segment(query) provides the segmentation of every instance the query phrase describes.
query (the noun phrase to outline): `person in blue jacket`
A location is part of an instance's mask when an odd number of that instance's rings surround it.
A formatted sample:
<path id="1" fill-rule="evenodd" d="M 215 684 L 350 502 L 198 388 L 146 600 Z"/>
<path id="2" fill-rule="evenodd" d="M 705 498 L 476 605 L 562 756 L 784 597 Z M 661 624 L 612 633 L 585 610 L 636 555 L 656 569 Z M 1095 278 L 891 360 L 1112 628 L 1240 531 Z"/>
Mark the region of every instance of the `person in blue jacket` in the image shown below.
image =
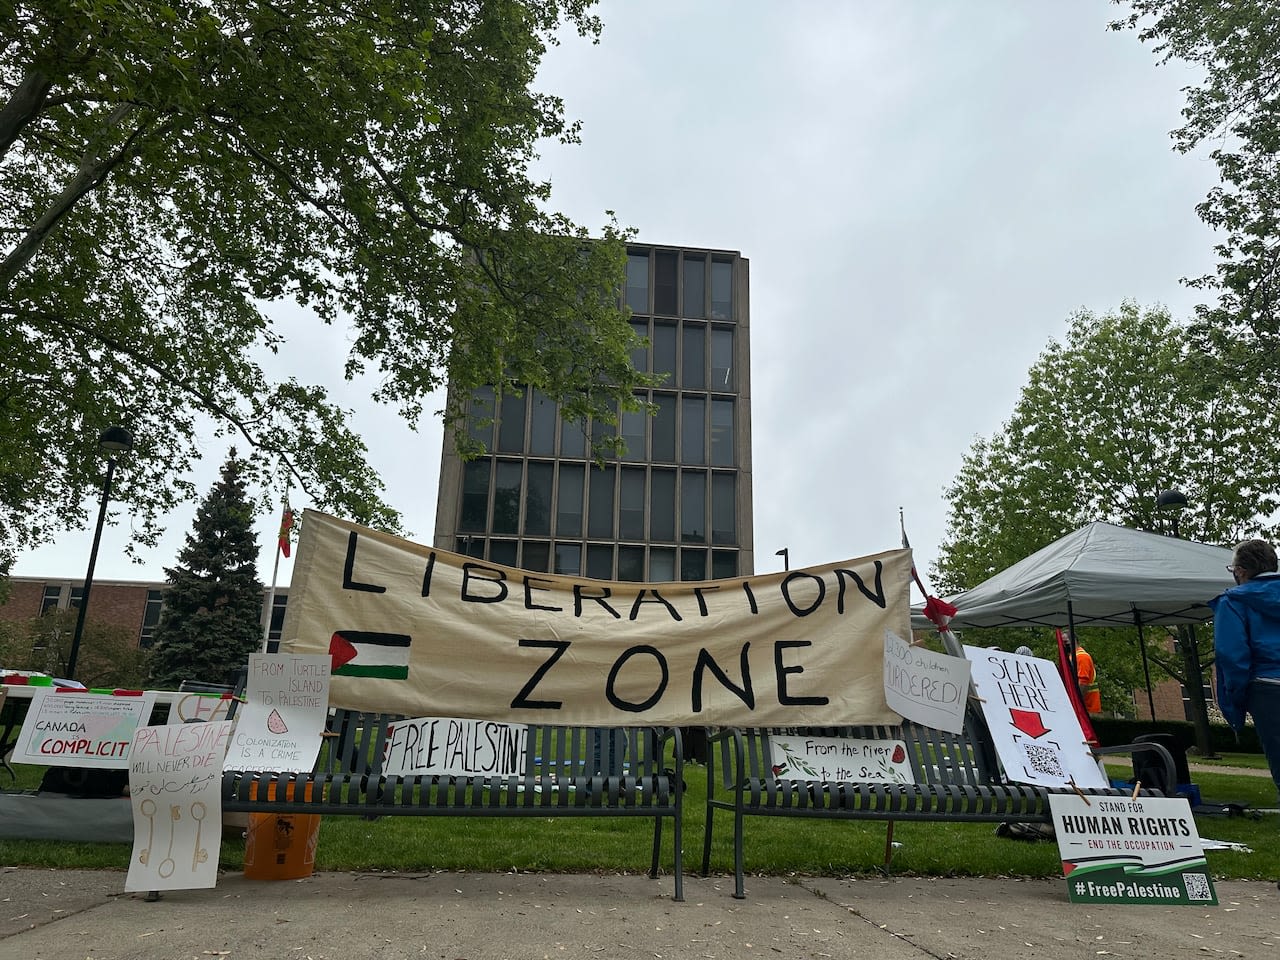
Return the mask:
<path id="1" fill-rule="evenodd" d="M 1238 731 L 1243 727 L 1246 713 L 1251 714 L 1278 791 L 1280 787 L 1280 575 L 1277 571 L 1277 554 L 1272 544 L 1253 538 L 1235 546 L 1232 563 L 1228 568 L 1237 584 L 1209 602 L 1214 614 L 1215 664 L 1219 707 L 1230 726 Z"/>

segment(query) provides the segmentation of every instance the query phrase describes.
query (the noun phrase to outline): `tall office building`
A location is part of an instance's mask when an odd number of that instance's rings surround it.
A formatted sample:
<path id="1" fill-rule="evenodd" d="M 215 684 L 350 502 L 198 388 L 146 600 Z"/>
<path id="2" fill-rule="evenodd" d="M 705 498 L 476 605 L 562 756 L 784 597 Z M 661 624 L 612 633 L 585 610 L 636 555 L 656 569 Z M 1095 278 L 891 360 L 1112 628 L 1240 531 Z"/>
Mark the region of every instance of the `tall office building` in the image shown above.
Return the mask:
<path id="1" fill-rule="evenodd" d="M 728 578 L 753 573 L 748 260 L 732 251 L 633 245 L 628 248 L 625 301 L 632 311 L 632 326 L 650 345 L 633 353 L 633 363 L 642 370 L 666 376 L 661 386 L 637 394 L 654 405 L 658 414 L 624 413 L 618 427 L 628 451 L 602 467 L 588 459 L 592 424 L 562 421 L 556 404 L 533 389 L 495 398 L 492 389 L 475 394 L 470 429 L 489 454 L 465 463 L 456 455 L 453 436 L 445 433 L 434 538 L 436 546 L 514 567 L 601 579 L 655 582 Z"/>

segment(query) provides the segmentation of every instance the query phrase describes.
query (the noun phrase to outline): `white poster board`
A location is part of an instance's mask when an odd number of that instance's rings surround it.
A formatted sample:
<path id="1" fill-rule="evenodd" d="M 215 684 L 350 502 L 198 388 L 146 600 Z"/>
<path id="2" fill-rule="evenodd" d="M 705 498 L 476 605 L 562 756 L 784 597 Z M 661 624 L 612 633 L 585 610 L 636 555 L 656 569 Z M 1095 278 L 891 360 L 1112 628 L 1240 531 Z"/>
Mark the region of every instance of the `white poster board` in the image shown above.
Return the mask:
<path id="1" fill-rule="evenodd" d="M 129 751 L 135 730 L 149 720 L 155 698 L 155 692 L 132 695 L 57 692 L 54 688 L 41 687 L 34 690 L 29 708 L 12 755 L 13 762 L 44 765 L 125 769 L 128 765 Z"/>
<path id="2" fill-rule="evenodd" d="M 958 734 L 963 730 L 965 702 L 970 680 L 970 665 L 967 660 L 913 645 L 887 629 L 884 640 L 884 687 L 888 706 L 903 716 L 926 727 Z"/>
<path id="3" fill-rule="evenodd" d="M 197 721 L 202 722 L 229 719 L 230 709 L 235 700 L 230 694 L 211 694 L 190 692 L 176 694 L 170 705 L 167 723 L 178 724 Z"/>
<path id="4" fill-rule="evenodd" d="M 330 657 L 322 655 L 280 654 L 252 654 L 249 659 L 245 708 L 237 713 L 237 726 L 224 765 L 227 770 L 264 770 L 286 772 L 309 772 L 314 768 L 327 718 L 330 669 Z"/>
<path id="5" fill-rule="evenodd" d="M 782 779 L 830 782 L 868 782 L 909 783 L 914 781 L 904 741 L 891 739 L 881 740 L 869 739 L 770 735 L 771 764 L 774 775 Z"/>
<path id="6" fill-rule="evenodd" d="M 1218 903 L 1191 807 L 1185 798 L 1118 797 L 1110 798 L 1061 794 L 1048 797 L 1071 902 L 1087 903 L 1172 904 L 1205 906 Z"/>
<path id="7" fill-rule="evenodd" d="M 230 739 L 231 720 L 202 723 L 140 727 L 134 734 L 130 756 L 130 798 L 134 822 L 134 843 L 125 891 L 213 888 L 216 882 L 222 827 L 220 788 L 223 757 Z"/>
<path id="8" fill-rule="evenodd" d="M 526 768 L 529 730 L 527 725 L 453 718 L 424 717 L 398 721 L 389 726 L 383 753 L 382 771 L 384 775 L 508 776 L 522 774 Z"/>
<path id="9" fill-rule="evenodd" d="M 1056 667 L 1048 660 L 965 645 L 964 651 L 971 664 L 972 676 L 997 753 L 1007 775 L 1014 781 L 1049 786 L 1108 787 L 1107 783 L 1090 750 Z"/>

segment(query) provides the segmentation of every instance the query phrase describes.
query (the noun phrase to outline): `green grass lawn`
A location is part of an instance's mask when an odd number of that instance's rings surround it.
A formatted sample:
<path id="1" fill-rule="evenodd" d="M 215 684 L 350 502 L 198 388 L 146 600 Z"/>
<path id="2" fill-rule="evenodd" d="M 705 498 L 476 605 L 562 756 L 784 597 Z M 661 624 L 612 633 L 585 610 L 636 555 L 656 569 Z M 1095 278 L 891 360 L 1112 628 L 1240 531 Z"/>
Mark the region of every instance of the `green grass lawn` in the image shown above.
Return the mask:
<path id="1" fill-rule="evenodd" d="M 316 867 L 321 870 L 397 870 L 463 869 L 476 871 L 647 872 L 652 841 L 652 820 L 624 818 L 576 818 L 388 817 L 372 822 L 355 817 L 322 817 Z M 889 873 L 941 876 L 1053 877 L 1062 875 L 1056 843 L 997 838 L 994 824 L 900 823 L 894 825 L 895 850 Z M 843 876 L 873 874 L 883 870 L 887 824 L 875 821 L 854 822 L 748 817 L 745 844 L 747 868 L 753 874 Z M 1198 817 L 1201 836 L 1247 845 L 1255 852 L 1209 851 L 1208 864 L 1216 878 L 1280 879 L 1280 814 Z M 126 869 L 131 850 L 127 845 L 0 840 L 0 865 Z M 1205 797 L 1263 807 L 1276 806 L 1275 788 L 1268 777 L 1204 773 L 1194 777 Z M 705 791 L 705 768 L 687 764 L 684 837 L 685 871 L 696 872 L 701 861 Z M 713 873 L 732 871 L 731 817 L 721 812 L 716 819 L 711 864 Z M 224 869 L 242 870 L 244 843 L 239 829 L 225 831 L 220 863 Z M 673 846 L 671 823 L 664 824 L 662 870 L 670 870 Z M 1116 764 L 1114 776 L 1128 776 L 1128 769 Z M 24 783 L 32 779 L 29 767 L 23 773 Z"/>

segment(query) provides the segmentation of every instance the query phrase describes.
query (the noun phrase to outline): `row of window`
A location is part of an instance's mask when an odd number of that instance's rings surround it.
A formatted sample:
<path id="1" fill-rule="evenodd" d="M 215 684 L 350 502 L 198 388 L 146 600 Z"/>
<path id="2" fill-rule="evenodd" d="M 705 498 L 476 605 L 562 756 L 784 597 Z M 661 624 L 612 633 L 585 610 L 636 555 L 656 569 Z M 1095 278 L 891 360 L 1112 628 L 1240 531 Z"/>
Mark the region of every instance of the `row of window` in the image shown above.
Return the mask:
<path id="1" fill-rule="evenodd" d="M 644 411 L 622 411 L 618 431 L 627 446 L 622 458 L 626 462 L 650 462 L 725 467 L 736 466 L 735 422 L 736 400 L 730 397 L 646 392 L 636 395 L 642 403 L 651 403 L 656 412 L 652 416 Z M 589 453 L 587 433 L 580 423 L 563 421 L 558 417 L 556 405 L 535 389 L 501 397 L 495 424 L 481 425 L 476 418 L 493 416 L 493 388 L 484 388 L 474 396 L 470 435 L 490 450 L 503 454 L 518 454 L 563 459 L 587 459 Z M 613 426 L 591 425 L 595 438 L 613 434 Z"/>
<path id="2" fill-rule="evenodd" d="M 736 522 L 737 476 L 734 472 L 607 465 L 603 468 L 565 462 L 480 459 L 464 465 L 460 532 L 572 538 L 735 545 L 738 541 Z"/>
<path id="3" fill-rule="evenodd" d="M 463 536 L 457 539 L 455 549 L 458 553 L 521 569 L 606 580 L 648 582 L 694 581 L 733 578 L 739 575 L 738 550 L 699 547 L 649 546 L 626 544 L 505 539 Z"/>
<path id="4" fill-rule="evenodd" d="M 721 392 L 731 392 L 736 389 L 734 363 L 734 328 L 723 325 L 669 321 L 637 317 L 630 320 L 633 333 L 649 342 L 647 346 L 637 347 L 631 354 L 632 365 L 639 371 L 663 376 L 662 387 Z"/>
<path id="5" fill-rule="evenodd" d="M 646 250 L 630 249 L 627 260 L 625 302 L 634 313 L 733 320 L 733 259 L 673 250 Z"/>

